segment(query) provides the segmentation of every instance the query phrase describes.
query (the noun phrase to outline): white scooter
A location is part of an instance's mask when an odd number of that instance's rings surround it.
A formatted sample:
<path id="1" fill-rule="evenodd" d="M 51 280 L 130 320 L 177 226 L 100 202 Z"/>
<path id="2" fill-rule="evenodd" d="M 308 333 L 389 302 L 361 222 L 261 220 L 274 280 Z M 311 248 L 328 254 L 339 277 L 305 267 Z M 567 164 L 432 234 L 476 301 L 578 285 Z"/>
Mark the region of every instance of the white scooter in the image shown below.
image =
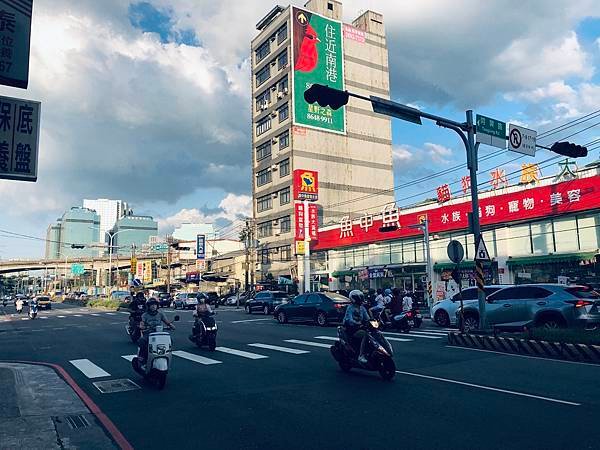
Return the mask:
<path id="1" fill-rule="evenodd" d="M 38 311 L 38 307 L 37 303 L 33 302 L 30 302 L 29 309 L 29 314 L 28 312 L 29 319 L 33 320 L 34 319 L 37 317 Z"/>
<path id="2" fill-rule="evenodd" d="M 135 371 L 149 381 L 155 383 L 158 389 L 163 389 L 166 383 L 166 378 L 171 365 L 172 351 L 172 340 L 169 332 L 163 330 L 167 328 L 160 324 L 154 331 L 149 334 L 148 338 L 147 361 L 144 362 L 139 359 L 140 353 L 139 348 L 137 356 L 132 359 L 132 366 Z M 174 322 L 179 321 L 180 317 L 175 315 Z"/>

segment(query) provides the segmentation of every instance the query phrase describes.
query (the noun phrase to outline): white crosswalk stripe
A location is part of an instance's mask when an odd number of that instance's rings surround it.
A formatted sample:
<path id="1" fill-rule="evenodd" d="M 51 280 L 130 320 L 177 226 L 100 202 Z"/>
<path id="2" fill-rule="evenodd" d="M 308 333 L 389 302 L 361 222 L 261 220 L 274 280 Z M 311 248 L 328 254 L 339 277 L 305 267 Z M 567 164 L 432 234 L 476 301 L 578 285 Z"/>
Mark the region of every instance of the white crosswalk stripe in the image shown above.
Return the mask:
<path id="1" fill-rule="evenodd" d="M 78 369 L 88 378 L 97 378 L 110 376 L 110 373 L 107 372 L 87 359 L 78 359 L 69 361 L 72 365 Z"/>
<path id="2" fill-rule="evenodd" d="M 172 354 L 181 358 L 195 362 L 205 365 L 209 365 L 218 364 L 222 363 L 222 361 L 216 360 L 198 355 L 191 353 L 183 351 L 173 351 Z"/>
<path id="3" fill-rule="evenodd" d="M 59 318 L 66 318 L 66 316 L 62 315 L 59 315 L 55 317 Z"/>
<path id="4" fill-rule="evenodd" d="M 338 341 L 338 339 L 337 337 L 325 336 L 316 336 L 315 339 L 320 339 L 334 341 Z"/>
<path id="5" fill-rule="evenodd" d="M 439 339 L 443 338 L 443 336 L 435 335 L 430 335 L 416 334 L 412 331 L 412 329 L 410 333 L 394 333 L 386 332 L 385 335 L 386 337 L 391 336 L 407 336 L 420 338 L 433 339 Z"/>
<path id="6" fill-rule="evenodd" d="M 308 341 L 293 339 L 284 340 L 284 342 L 288 342 L 288 343 L 304 345 L 323 348 L 330 348 L 331 346 L 330 344 Z"/>
<path id="7" fill-rule="evenodd" d="M 105 315 L 109 315 L 113 316 L 117 314 L 115 313 L 108 312 L 106 313 L 105 314 Z"/>
<path id="8" fill-rule="evenodd" d="M 443 332 L 437 332 L 423 331 L 411 330 L 410 333 L 413 334 L 427 336 L 446 337 L 447 335 L 447 333 Z"/>
<path id="9" fill-rule="evenodd" d="M 89 314 L 92 316 L 96 316 L 96 317 L 100 316 L 100 314 L 94 313 Z"/>
<path id="10" fill-rule="evenodd" d="M 133 358 L 137 356 L 138 355 L 122 355 L 121 357 L 131 362 L 133 359 Z"/>
<path id="11" fill-rule="evenodd" d="M 41 316 L 40 319 L 48 319 L 48 317 L 46 316 Z"/>
<path id="12" fill-rule="evenodd" d="M 79 314 L 74 314 L 73 317 L 83 317 L 83 315 Z"/>
<path id="13" fill-rule="evenodd" d="M 249 346 L 266 349 L 271 350 L 279 351 L 281 352 L 293 354 L 303 354 L 310 353 L 309 351 L 296 349 L 292 348 L 278 346 L 267 344 L 258 343 L 254 343 L 252 344 L 248 344 Z"/>
<path id="14" fill-rule="evenodd" d="M 414 339 L 401 338 L 391 337 L 387 337 L 385 338 L 389 341 L 400 342 L 412 342 L 413 340 Z"/>
<path id="15" fill-rule="evenodd" d="M 250 359 L 261 359 L 268 358 L 268 356 L 258 354 L 239 350 L 234 349 L 226 347 L 216 347 L 216 349 L 214 350 L 221 352 L 238 356 Z"/>

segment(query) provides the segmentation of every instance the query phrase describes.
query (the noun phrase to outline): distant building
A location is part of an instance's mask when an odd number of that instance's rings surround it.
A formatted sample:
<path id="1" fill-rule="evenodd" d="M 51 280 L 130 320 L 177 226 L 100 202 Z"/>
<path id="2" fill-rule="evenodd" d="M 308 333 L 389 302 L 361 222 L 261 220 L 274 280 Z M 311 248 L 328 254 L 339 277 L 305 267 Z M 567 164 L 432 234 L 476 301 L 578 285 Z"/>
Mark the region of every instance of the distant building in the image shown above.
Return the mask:
<path id="1" fill-rule="evenodd" d="M 95 211 L 87 208 L 76 207 L 72 207 L 69 211 L 65 212 L 60 220 L 60 245 L 57 253 L 60 258 L 71 258 L 97 256 L 98 252 L 100 217 Z M 72 248 L 73 245 L 85 245 L 84 249 Z"/>
<path id="2" fill-rule="evenodd" d="M 128 215 L 118 219 L 111 232 L 115 235 L 113 242 L 113 246 L 119 247 L 117 251 L 120 254 L 127 254 L 131 252 L 132 245 L 139 249 L 141 249 L 150 242 L 150 239 L 158 235 L 158 224 L 151 216 L 144 216 Z"/>
<path id="3" fill-rule="evenodd" d="M 100 216 L 100 234 L 102 242 L 107 240 L 106 233 L 114 227 L 118 219 L 124 216 L 131 214 L 127 203 L 121 200 L 101 199 L 92 200 L 90 199 L 83 199 L 83 207 L 93 210 Z"/>
<path id="4" fill-rule="evenodd" d="M 218 236 L 215 230 L 213 224 L 191 223 L 183 223 L 180 227 L 176 228 L 173 233 L 173 239 L 181 241 L 195 241 L 198 234 L 206 235 L 205 236 L 207 240 L 213 240 Z"/>
<path id="5" fill-rule="evenodd" d="M 48 226 L 46 237 L 46 246 L 45 259 L 55 259 L 59 258 L 60 247 L 61 231 L 61 219 L 58 219 L 57 222 Z"/>

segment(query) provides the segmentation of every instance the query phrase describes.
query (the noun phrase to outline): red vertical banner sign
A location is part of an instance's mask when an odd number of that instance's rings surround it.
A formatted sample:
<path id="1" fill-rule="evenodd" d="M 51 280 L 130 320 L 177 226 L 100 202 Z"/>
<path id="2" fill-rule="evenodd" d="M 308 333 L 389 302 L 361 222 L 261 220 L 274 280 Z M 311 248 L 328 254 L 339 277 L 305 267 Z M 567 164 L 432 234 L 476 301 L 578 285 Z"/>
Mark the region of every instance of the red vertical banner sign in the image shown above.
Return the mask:
<path id="1" fill-rule="evenodd" d="M 304 213 L 304 204 L 298 201 L 295 205 L 295 240 L 304 240 L 305 236 L 304 237 L 305 232 Z"/>
<path id="2" fill-rule="evenodd" d="M 304 207 L 304 203 L 298 202 L 295 205 L 295 240 L 304 240 L 305 236 Z M 318 230 L 319 226 L 318 211 L 318 205 L 310 202 L 308 211 L 309 221 L 310 238 L 314 241 L 318 240 Z"/>

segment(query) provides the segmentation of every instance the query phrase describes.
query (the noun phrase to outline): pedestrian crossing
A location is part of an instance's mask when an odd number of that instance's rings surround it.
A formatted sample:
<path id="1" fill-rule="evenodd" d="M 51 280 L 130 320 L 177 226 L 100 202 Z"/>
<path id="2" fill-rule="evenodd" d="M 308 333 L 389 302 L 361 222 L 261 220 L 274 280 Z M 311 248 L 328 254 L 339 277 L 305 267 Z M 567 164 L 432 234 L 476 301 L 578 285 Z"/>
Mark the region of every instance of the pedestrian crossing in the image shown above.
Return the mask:
<path id="1" fill-rule="evenodd" d="M 122 311 L 114 312 L 102 312 L 92 313 L 88 311 L 80 310 L 70 311 L 72 310 L 61 309 L 58 313 L 54 311 L 48 312 L 39 312 L 37 318 L 43 320 L 73 318 L 83 318 L 91 316 L 94 317 L 104 317 L 117 316 L 121 314 L 129 315 L 129 312 Z M 11 314 L 0 315 L 0 323 L 4 322 L 4 323 L 8 322 L 25 320 L 29 320 L 26 313 L 19 314 L 13 313 Z"/>

